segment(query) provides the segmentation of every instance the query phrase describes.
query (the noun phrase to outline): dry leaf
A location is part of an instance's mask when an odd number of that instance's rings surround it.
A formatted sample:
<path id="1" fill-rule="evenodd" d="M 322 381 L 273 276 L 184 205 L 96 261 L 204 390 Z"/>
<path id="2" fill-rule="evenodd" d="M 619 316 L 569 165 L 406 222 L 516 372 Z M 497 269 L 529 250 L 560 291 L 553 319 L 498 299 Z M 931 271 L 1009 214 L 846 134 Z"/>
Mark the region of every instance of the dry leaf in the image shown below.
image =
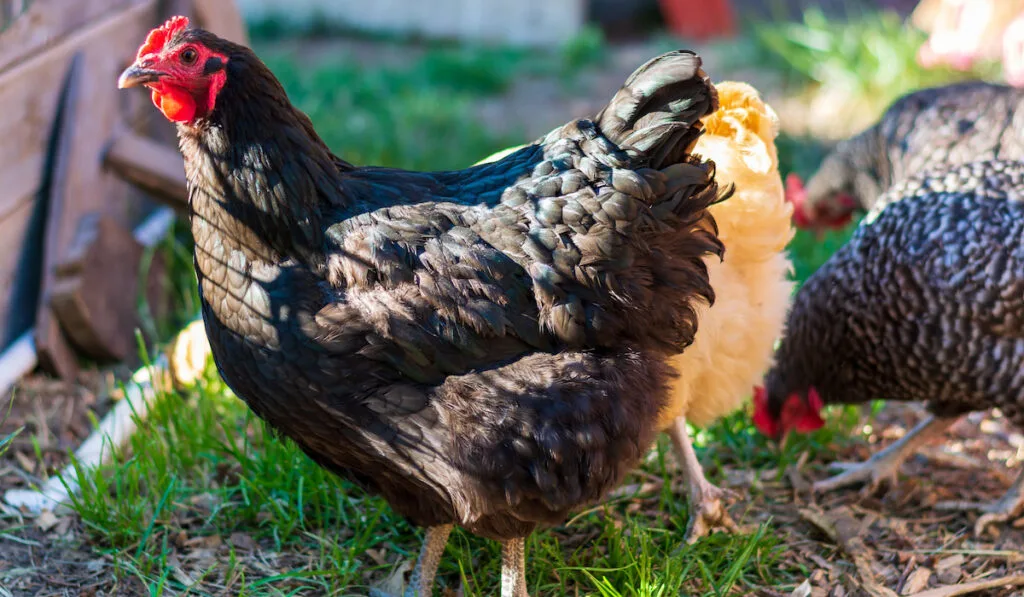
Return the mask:
<path id="1" fill-rule="evenodd" d="M 408 572 L 412 570 L 414 563 L 411 559 L 401 561 L 390 574 L 387 578 L 382 581 L 375 589 L 374 594 L 397 595 L 403 595 L 405 586 L 405 578 Z"/>
<path id="2" fill-rule="evenodd" d="M 35 526 L 40 530 L 44 532 L 48 532 L 58 524 L 59 520 L 53 512 L 49 510 L 44 510 L 35 520 Z"/>
<path id="3" fill-rule="evenodd" d="M 925 567 L 919 567 L 912 572 L 904 584 L 900 594 L 905 596 L 914 594 L 927 588 L 930 579 L 932 575 L 932 571 Z"/>
<path id="4" fill-rule="evenodd" d="M 810 597 L 812 590 L 810 579 L 806 579 L 803 583 L 796 588 L 790 595 L 790 597 Z"/>
<path id="5" fill-rule="evenodd" d="M 230 535 L 229 540 L 230 544 L 237 549 L 248 551 L 255 551 L 258 547 L 258 545 L 254 539 L 247 533 L 235 532 Z"/>

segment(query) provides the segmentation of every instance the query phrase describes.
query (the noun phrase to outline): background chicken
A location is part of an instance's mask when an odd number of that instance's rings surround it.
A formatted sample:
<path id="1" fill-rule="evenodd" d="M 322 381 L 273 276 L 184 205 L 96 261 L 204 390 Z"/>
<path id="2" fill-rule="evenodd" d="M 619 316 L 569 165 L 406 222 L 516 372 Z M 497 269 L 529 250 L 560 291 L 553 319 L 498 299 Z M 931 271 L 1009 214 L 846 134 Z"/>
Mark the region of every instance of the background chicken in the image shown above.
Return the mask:
<path id="1" fill-rule="evenodd" d="M 934 168 L 897 184 L 880 198 L 850 241 L 804 284 L 795 299 L 776 363 L 755 395 L 755 423 L 766 434 L 777 437 L 789 430 L 808 431 L 823 424 L 818 412 L 823 404 L 854 404 L 876 399 L 925 402 L 932 416 L 887 449 L 838 476 L 815 485 L 818 492 L 867 480 L 872 487 L 895 476 L 902 462 L 927 440 L 938 437 L 966 412 L 998 407 L 1012 424 L 1024 425 L 1024 165 L 1015 161 L 984 161 L 947 168 Z M 988 523 L 1009 520 L 1024 513 L 1024 473 L 1001 501 L 985 506 L 975 529 L 980 533 Z"/>
<path id="2" fill-rule="evenodd" d="M 715 91 L 692 52 L 671 52 L 642 65 L 596 119 L 574 121 L 497 162 L 461 171 L 428 173 L 351 166 L 330 153 L 305 115 L 293 108 L 276 78 L 250 50 L 194 28 L 178 16 L 150 34 L 118 86 L 147 85 L 159 110 L 177 125 L 189 185 L 192 228 L 203 315 L 215 362 L 226 382 L 261 418 L 296 442 L 317 463 L 384 497 L 397 511 L 428 530 L 408 594 L 428 594 L 453 523 L 503 544 L 502 596 L 525 596 L 524 538 L 538 525 L 558 524 L 571 509 L 599 498 L 635 465 L 654 437 L 670 374 L 665 358 L 691 344 L 697 325 L 696 305 L 714 300 L 703 257 L 722 252 L 707 208 L 718 196 L 713 164 L 689 156 L 702 129 L 699 120 L 718 106 Z"/>
<path id="3" fill-rule="evenodd" d="M 795 205 L 794 222 L 801 228 L 841 228 L 850 222 L 855 212 L 870 210 L 877 198 L 893 184 L 932 166 L 943 164 L 956 165 L 989 158 L 1024 159 L 1024 137 L 1020 133 L 1024 124 L 1024 111 L 1018 109 L 1024 99 L 1024 90 L 983 82 L 967 82 L 913 92 L 899 99 L 887 110 L 878 123 L 859 134 L 838 144 L 823 160 L 818 172 L 804 185 L 795 174 L 787 177 L 787 199 Z"/>
<path id="4" fill-rule="evenodd" d="M 686 425 L 705 426 L 739 408 L 771 363 L 775 341 L 780 337 L 793 287 L 789 277 L 791 263 L 783 251 L 793 234 L 791 223 L 792 206 L 785 202 L 775 143 L 778 127 L 777 116 L 752 87 L 744 83 L 726 82 L 718 85 L 720 109 L 705 119 L 706 132 L 697 143 L 696 153 L 716 163 L 718 181 L 736 185 L 733 198 L 710 208 L 719 228 L 719 237 L 726 248 L 724 260 L 706 259 L 710 280 L 717 296 L 715 305 L 700 312 L 700 328 L 691 347 L 670 361 L 682 374 L 673 382 L 669 400 L 660 422 L 672 438 L 686 481 L 691 514 L 686 537 L 692 542 L 714 527 L 736 528 L 723 503 L 724 491 L 708 482 L 694 452 Z"/>

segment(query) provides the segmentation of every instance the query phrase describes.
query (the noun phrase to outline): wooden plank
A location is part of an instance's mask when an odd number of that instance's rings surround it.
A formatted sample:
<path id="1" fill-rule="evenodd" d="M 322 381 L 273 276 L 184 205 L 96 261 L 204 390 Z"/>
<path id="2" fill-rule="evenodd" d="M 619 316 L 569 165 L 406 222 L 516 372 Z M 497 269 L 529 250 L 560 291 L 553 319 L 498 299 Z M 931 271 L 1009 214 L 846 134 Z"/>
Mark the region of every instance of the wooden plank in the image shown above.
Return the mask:
<path id="1" fill-rule="evenodd" d="M 188 195 L 182 157 L 178 150 L 133 133 L 125 133 L 118 136 L 111 144 L 104 157 L 104 165 L 123 179 L 144 191 L 154 198 L 182 213 L 188 213 Z"/>
<path id="2" fill-rule="evenodd" d="M 102 167 L 103 152 L 116 130 L 137 125 L 134 115 L 141 110 L 152 113 L 148 99 L 121 92 L 116 86 L 117 76 L 134 58 L 138 46 L 159 19 L 156 13 L 157 0 L 142 0 L 70 34 L 44 52 L 16 65 L 0 74 L 0 146 L 0 219 L 0 223 L 7 219 L 1 214 L 21 213 L 22 203 L 39 195 L 43 176 L 42 157 L 46 152 L 59 95 L 69 58 L 77 51 L 82 51 L 87 76 L 82 79 L 82 107 L 88 116 L 81 119 L 75 138 L 68 175 L 68 186 L 76 192 L 67 207 L 73 212 L 62 225 L 56 252 L 58 258 L 63 256 L 74 234 L 78 215 L 97 210 L 114 215 L 127 225 L 130 212 L 141 212 L 142 205 L 127 203 L 133 188 Z M 8 261 L 19 259 L 20 250 L 0 252 L 0 272 L 8 268 Z M 10 286 L 0 286 L 0 304 L 9 304 Z M 7 329 L 1 329 L 0 337 L 8 337 Z M 159 126 L 172 128 L 165 120 Z"/>
<path id="3" fill-rule="evenodd" d="M 244 45 L 250 45 L 244 21 L 234 0 L 194 0 L 194 8 L 198 25 L 230 41 Z"/>
<path id="4" fill-rule="evenodd" d="M 156 308 L 158 318 L 162 302 L 160 281 L 164 274 L 163 263 L 157 252 L 147 271 L 142 271 L 144 248 L 129 230 L 108 216 L 93 214 L 81 220 L 75 243 L 69 253 L 68 260 L 59 266 L 51 300 L 52 307 L 66 333 L 85 356 L 101 362 L 129 362 L 138 356 L 135 329 L 140 327 L 136 303 L 142 274 L 146 274 L 146 294 L 149 304 Z"/>
<path id="5" fill-rule="evenodd" d="M 76 377 L 78 372 L 77 358 L 61 330 L 59 322 L 50 306 L 50 302 L 56 280 L 56 269 L 60 259 L 61 239 L 59 235 L 67 226 L 67 220 L 76 216 L 75 210 L 68 208 L 68 196 L 74 189 L 68 186 L 72 153 L 76 146 L 79 124 L 82 120 L 81 105 L 82 81 L 84 75 L 83 56 L 80 51 L 72 57 L 59 108 L 52 158 L 49 162 L 51 177 L 47 195 L 46 220 L 42 260 L 40 295 L 35 324 L 37 354 L 40 366 L 48 372 L 70 381 Z"/>
<path id="6" fill-rule="evenodd" d="M 16 17 L 8 28 L 0 36 L 0 72 L 54 44 L 74 30 L 82 27 L 93 21 L 132 5 L 141 3 L 145 0 L 75 0 L 72 7 L 67 0 L 33 0 L 27 11 Z"/>
<path id="7" fill-rule="evenodd" d="M 0 73 L 0 160 L 0 178 L 5 184 L 0 190 L 0 216 L 11 211 L 27 196 L 38 191 L 42 178 L 42 157 L 45 153 L 52 124 L 51 120 L 58 101 L 68 59 L 78 50 L 84 51 L 87 70 L 90 74 L 85 84 L 86 103 L 95 106 L 86 124 L 92 129 L 104 128 L 112 129 L 117 116 L 116 110 L 123 102 L 116 88 L 116 79 L 120 71 L 131 62 L 139 45 L 156 20 L 154 0 L 145 0 L 143 3 L 77 31 L 49 50 Z M 110 137 L 109 133 L 96 141 L 99 148 Z"/>

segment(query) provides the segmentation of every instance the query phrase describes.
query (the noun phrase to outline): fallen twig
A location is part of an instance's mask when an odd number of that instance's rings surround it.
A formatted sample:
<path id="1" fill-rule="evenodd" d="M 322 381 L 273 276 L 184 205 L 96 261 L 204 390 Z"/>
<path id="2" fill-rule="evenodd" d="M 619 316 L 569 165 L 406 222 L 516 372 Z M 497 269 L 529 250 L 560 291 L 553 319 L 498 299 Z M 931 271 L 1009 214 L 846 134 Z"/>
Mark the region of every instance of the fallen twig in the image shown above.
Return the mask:
<path id="1" fill-rule="evenodd" d="M 1024 585 L 1024 575 L 1016 575 L 997 579 L 986 580 L 957 585 L 954 585 L 928 590 L 911 595 L 910 597 L 953 597 L 961 595 L 965 595 L 979 591 L 990 589 Z"/>

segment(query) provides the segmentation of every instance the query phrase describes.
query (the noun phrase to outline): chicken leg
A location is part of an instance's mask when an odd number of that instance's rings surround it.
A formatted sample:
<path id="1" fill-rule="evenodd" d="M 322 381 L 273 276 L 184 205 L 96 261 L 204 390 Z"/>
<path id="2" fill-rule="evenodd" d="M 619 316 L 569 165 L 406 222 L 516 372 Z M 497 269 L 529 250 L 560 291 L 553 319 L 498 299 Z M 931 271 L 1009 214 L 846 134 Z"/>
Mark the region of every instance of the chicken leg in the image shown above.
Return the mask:
<path id="1" fill-rule="evenodd" d="M 846 469 L 842 473 L 813 484 L 813 492 L 828 491 L 862 482 L 868 483 L 864 493 L 873 493 L 885 482 L 891 482 L 895 480 L 901 466 L 918 448 L 940 436 L 960 418 L 958 417 L 938 417 L 930 415 L 899 440 L 862 463 L 833 463 L 832 468 Z"/>
<path id="2" fill-rule="evenodd" d="M 453 525 L 440 525 L 427 528 L 422 547 L 408 585 L 405 589 L 403 597 L 432 597 L 435 576 L 450 535 L 453 529 Z M 393 597 L 382 591 L 374 589 L 370 591 L 371 597 Z"/>
<path id="3" fill-rule="evenodd" d="M 1018 476 L 1016 480 L 1004 496 L 994 503 L 959 502 L 943 502 L 936 505 L 936 509 L 953 510 L 979 510 L 985 513 L 976 522 L 974 532 L 976 536 L 981 536 L 989 525 L 999 523 L 1008 522 L 1024 516 L 1024 470 Z"/>
<path id="4" fill-rule="evenodd" d="M 730 516 L 723 500 L 735 498 L 735 493 L 715 486 L 708 481 L 698 460 L 687 431 L 685 417 L 678 417 L 669 430 L 686 482 L 689 507 L 689 520 L 685 536 L 687 543 L 692 544 L 715 528 L 720 528 L 730 532 L 738 532 L 740 529 Z"/>
<path id="5" fill-rule="evenodd" d="M 526 586 L 525 569 L 525 541 L 522 537 L 504 542 L 502 551 L 501 597 L 529 597 Z"/>

